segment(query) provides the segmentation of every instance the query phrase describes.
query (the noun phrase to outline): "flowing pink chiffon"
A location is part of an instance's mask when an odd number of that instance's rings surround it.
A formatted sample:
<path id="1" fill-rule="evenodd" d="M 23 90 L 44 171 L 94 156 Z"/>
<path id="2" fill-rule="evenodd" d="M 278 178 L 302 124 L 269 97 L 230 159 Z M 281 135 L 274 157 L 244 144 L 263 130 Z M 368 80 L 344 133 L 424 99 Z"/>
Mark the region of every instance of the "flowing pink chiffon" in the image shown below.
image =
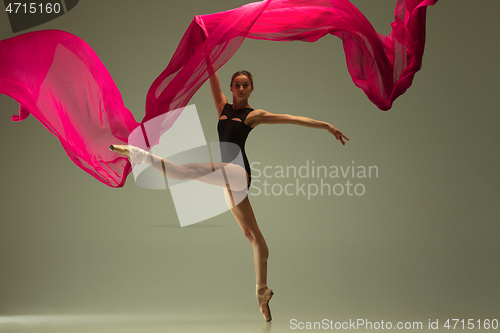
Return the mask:
<path id="1" fill-rule="evenodd" d="M 438 0 L 398 0 L 390 36 L 379 35 L 360 11 L 347 0 L 266 0 L 219 13 L 195 16 L 167 67 L 153 83 L 147 94 L 145 116 L 140 124 L 135 121 L 131 113 L 124 105 L 121 95 L 112 78 L 93 50 L 81 39 L 65 31 L 48 30 L 26 33 L 0 42 L 0 94 L 8 95 L 20 104 L 19 114 L 12 117 L 12 121 L 22 121 L 31 114 L 59 139 L 66 152 L 75 164 L 106 185 L 114 187 L 122 187 L 132 167 L 127 159 L 109 150 L 109 144 L 128 143 L 128 136 L 137 127 L 161 115 L 166 119 L 161 127 L 147 133 L 148 146 L 153 145 L 173 123 L 178 115 L 170 111 L 186 106 L 191 98 L 212 73 L 226 63 L 237 50 L 245 38 L 279 41 L 299 41 L 313 42 L 330 33 L 342 39 L 348 69 L 355 85 L 362 89 L 373 103 L 382 110 L 390 109 L 394 100 L 409 88 L 415 74 L 421 67 L 425 41 L 426 7 L 435 4 Z"/>

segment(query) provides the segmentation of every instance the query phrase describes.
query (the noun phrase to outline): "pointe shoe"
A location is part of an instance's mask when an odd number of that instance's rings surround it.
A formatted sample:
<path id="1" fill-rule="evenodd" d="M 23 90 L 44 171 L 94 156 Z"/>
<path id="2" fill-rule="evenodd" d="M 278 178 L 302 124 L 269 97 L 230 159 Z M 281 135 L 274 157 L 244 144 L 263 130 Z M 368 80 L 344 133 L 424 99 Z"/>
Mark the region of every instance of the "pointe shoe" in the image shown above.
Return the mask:
<path id="1" fill-rule="evenodd" d="M 127 145 L 110 145 L 109 149 L 114 152 L 126 155 L 129 159 L 130 157 L 129 150 L 129 146 Z"/>
<path id="2" fill-rule="evenodd" d="M 272 297 L 274 293 L 271 289 L 267 288 L 262 294 L 258 293 L 257 294 L 257 299 L 260 310 L 262 314 L 267 322 L 271 322 L 272 318 L 271 313 L 269 306 L 269 302 Z"/>
<path id="3" fill-rule="evenodd" d="M 144 151 L 144 150 L 137 147 L 126 145 L 111 145 L 109 148 L 110 150 L 127 156 L 132 164 L 135 165 L 145 162 L 148 155 L 148 152 Z"/>

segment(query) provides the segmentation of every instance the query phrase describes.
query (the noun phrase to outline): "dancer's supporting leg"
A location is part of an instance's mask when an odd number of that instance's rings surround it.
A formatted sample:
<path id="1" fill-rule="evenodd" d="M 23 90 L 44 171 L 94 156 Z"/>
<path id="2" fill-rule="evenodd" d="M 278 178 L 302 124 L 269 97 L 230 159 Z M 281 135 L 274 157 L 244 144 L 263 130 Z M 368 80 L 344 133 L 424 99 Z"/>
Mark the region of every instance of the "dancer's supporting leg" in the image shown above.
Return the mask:
<path id="1" fill-rule="evenodd" d="M 257 298 L 261 312 L 266 320 L 267 321 L 271 321 L 271 314 L 268 303 L 273 294 L 272 290 L 267 288 L 267 262 L 269 254 L 268 248 L 264 238 L 259 228 L 248 197 L 247 197 L 235 207 L 230 210 L 236 219 L 245 235 L 252 245 L 257 288 Z"/>

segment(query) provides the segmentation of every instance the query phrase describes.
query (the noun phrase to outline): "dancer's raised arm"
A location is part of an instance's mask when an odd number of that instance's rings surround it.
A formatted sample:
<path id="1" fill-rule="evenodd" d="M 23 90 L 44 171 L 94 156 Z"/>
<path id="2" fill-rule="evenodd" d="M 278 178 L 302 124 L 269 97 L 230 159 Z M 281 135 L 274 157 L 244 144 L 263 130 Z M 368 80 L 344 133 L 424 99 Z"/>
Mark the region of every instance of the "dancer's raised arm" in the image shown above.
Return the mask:
<path id="1" fill-rule="evenodd" d="M 325 129 L 335 136 L 336 139 L 341 141 L 342 144 L 345 145 L 344 139 L 349 140 L 344 134 L 332 125 L 328 123 L 322 121 L 318 121 L 310 118 L 299 116 L 295 116 L 287 114 L 275 114 L 262 110 L 254 110 L 252 116 L 247 118 L 249 126 L 254 127 L 260 124 L 294 124 L 302 126 L 321 129 Z"/>
<path id="2" fill-rule="evenodd" d="M 218 113 L 218 117 L 220 118 L 222 110 L 228 101 L 226 97 L 222 92 L 222 91 L 219 79 L 217 72 L 215 72 L 211 75 L 210 79 L 210 83 L 212 95 L 215 105 L 216 109 Z"/>

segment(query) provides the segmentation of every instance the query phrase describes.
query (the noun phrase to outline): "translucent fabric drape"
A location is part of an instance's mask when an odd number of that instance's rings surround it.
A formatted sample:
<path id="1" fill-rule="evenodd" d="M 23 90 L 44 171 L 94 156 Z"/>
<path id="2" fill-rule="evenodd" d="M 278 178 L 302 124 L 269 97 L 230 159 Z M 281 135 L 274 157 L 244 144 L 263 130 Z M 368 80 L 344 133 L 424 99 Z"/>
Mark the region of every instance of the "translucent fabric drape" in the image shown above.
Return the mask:
<path id="1" fill-rule="evenodd" d="M 128 141 L 128 136 L 135 128 L 160 115 L 166 119 L 153 131 L 148 130 L 147 145 L 154 145 L 162 133 L 172 126 L 178 114 L 168 112 L 184 107 L 209 76 L 231 58 L 245 38 L 280 41 L 302 41 L 313 42 L 330 33 L 342 39 L 348 69 L 355 85 L 362 89 L 373 103 L 382 110 L 389 110 L 394 100 L 409 88 L 415 74 L 421 67 L 425 41 L 426 7 L 435 4 L 438 0 L 397 0 L 394 19 L 390 36 L 379 35 L 360 11 L 347 0 L 265 0 L 220 13 L 195 16 L 167 67 L 153 83 L 147 94 L 145 116 L 141 123 L 137 123 L 123 103 L 122 97 L 111 76 L 92 49 L 81 39 L 67 32 L 51 30 L 33 32 L 0 41 L 0 93 L 10 96 L 20 104 L 19 114 L 12 117 L 13 121 L 21 121 L 31 114 L 59 139 L 68 156 L 81 168 L 108 186 L 122 187 L 131 168 L 129 161 L 108 150 L 109 145 Z"/>

